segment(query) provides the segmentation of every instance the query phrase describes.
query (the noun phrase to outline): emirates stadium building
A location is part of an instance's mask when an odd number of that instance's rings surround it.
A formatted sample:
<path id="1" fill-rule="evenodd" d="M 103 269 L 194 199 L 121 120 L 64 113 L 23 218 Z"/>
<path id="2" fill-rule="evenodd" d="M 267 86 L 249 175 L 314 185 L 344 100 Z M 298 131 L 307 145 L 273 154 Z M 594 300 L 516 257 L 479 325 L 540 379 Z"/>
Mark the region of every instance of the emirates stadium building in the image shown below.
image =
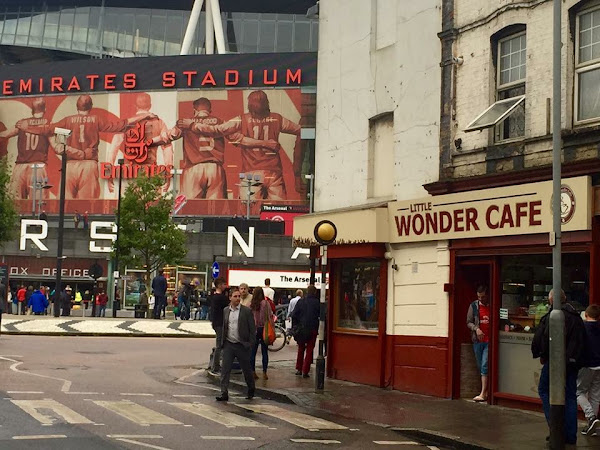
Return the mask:
<path id="1" fill-rule="evenodd" d="M 116 238 L 115 215 L 120 195 L 135 176 L 164 173 L 166 181 L 163 189 L 174 197 L 173 218 L 186 231 L 188 252 L 183 265 L 165 267 L 171 294 L 183 278 L 194 279 L 200 290 L 210 289 L 212 276 L 218 272 L 232 284 L 262 285 L 267 277 L 281 299 L 297 288 L 305 288 L 309 262 L 308 249 L 291 247 L 293 216 L 309 212 L 313 189 L 318 19 L 306 13 L 315 9 L 315 0 L 279 0 L 129 1 L 124 8 L 121 1 L 0 1 L 0 157 L 6 157 L 12 172 L 10 188 L 21 216 L 18 237 L 0 247 L 0 273 L 14 290 L 18 284 L 55 287 L 59 253 L 62 283 L 78 290 L 105 289 L 112 295 L 114 282 L 122 294 L 122 309 L 134 309 L 145 287 L 141 267 L 127 267 L 117 272 L 111 257 L 111 244 Z M 65 191 L 64 249 L 58 252 L 61 169 L 61 158 L 55 129 L 69 129 Z M 215 128 L 214 135 L 194 134 L 177 126 L 178 122 Z"/>

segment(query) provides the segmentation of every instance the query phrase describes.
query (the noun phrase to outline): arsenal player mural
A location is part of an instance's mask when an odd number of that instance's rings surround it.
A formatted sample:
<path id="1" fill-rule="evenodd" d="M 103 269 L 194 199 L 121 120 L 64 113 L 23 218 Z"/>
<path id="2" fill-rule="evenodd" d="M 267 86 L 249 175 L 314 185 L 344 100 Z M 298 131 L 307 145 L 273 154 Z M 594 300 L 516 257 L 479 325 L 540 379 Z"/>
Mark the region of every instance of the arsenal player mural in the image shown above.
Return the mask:
<path id="1" fill-rule="evenodd" d="M 44 163 L 44 169 L 38 169 L 38 178 L 48 177 L 51 188 L 45 191 L 45 210 L 50 214 L 57 214 L 60 183 L 60 156 L 64 148 L 54 141 L 55 128 L 66 128 L 72 131 L 64 149 L 67 156 L 66 211 L 86 210 L 93 214 L 112 214 L 118 200 L 115 185 L 121 175 L 125 188 L 129 180 L 139 176 L 163 174 L 166 179 L 162 190 L 186 201 L 179 215 L 226 215 L 245 214 L 246 191 L 239 186 L 239 173 L 260 175 L 261 184 L 252 195 L 252 214 L 258 216 L 262 202 L 270 204 L 306 205 L 304 174 L 312 164 L 312 155 L 306 153 L 307 146 L 301 140 L 301 121 L 303 117 L 303 95 L 299 89 L 266 89 L 207 89 L 109 93 L 8 98 L 0 100 L 0 156 L 7 154 L 13 170 L 11 189 L 22 212 L 30 211 L 32 192 L 32 163 Z M 172 180 L 173 169 L 182 169 L 176 180 Z M 125 161 L 122 168 L 118 162 L 121 158 Z"/>

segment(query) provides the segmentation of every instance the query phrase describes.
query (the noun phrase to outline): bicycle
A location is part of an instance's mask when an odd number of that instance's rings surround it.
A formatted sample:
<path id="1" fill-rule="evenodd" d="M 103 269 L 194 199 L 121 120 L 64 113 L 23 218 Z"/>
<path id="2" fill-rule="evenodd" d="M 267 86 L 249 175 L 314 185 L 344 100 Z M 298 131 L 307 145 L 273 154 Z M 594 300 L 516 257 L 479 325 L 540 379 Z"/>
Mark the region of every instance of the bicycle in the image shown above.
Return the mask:
<path id="1" fill-rule="evenodd" d="M 284 348 L 286 344 L 289 344 L 292 336 L 287 331 L 285 327 L 275 323 L 274 330 L 275 328 L 275 339 L 273 343 L 268 346 L 268 351 L 276 352 Z"/>

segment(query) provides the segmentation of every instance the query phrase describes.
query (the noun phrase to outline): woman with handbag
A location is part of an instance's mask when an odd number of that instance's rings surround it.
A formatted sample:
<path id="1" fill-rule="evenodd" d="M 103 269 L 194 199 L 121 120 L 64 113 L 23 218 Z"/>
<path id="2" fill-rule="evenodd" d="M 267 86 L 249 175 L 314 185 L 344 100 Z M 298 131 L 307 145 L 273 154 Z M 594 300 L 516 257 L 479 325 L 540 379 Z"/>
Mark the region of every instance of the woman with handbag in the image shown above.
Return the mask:
<path id="1" fill-rule="evenodd" d="M 267 371 L 268 367 L 268 345 L 272 342 L 269 342 L 269 330 L 274 331 L 274 325 L 270 306 L 268 302 L 265 298 L 264 293 L 261 287 L 256 287 L 253 292 L 253 296 L 250 307 L 253 313 L 256 327 L 256 340 L 252 351 L 251 360 L 251 364 L 255 379 L 259 379 L 255 369 L 256 363 L 256 357 L 259 344 L 261 347 L 262 359 L 263 377 L 264 381 L 268 379 Z M 267 338 L 265 339 L 265 330 Z"/>

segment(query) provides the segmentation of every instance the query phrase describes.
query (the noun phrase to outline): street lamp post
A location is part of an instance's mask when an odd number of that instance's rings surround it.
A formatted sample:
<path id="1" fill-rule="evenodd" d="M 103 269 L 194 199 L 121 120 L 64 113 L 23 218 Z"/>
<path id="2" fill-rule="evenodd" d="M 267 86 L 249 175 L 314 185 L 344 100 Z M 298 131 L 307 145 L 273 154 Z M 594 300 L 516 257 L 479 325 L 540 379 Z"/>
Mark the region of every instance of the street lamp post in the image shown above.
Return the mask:
<path id="1" fill-rule="evenodd" d="M 325 333 L 327 309 L 326 284 L 327 266 L 327 246 L 335 241 L 337 234 L 337 230 L 335 224 L 327 220 L 323 220 L 316 224 L 314 231 L 314 237 L 321 246 L 321 274 L 320 297 L 320 307 L 319 342 L 319 351 L 316 363 L 316 369 L 315 388 L 317 393 L 322 393 L 324 389 L 325 373 Z"/>
<path id="2" fill-rule="evenodd" d="M 57 131 L 56 137 L 59 144 L 62 145 L 61 162 L 61 179 L 59 203 L 59 212 L 58 235 L 57 249 L 56 278 L 56 282 L 54 300 L 54 317 L 60 317 L 60 299 L 62 291 L 62 271 L 63 253 L 64 231 L 65 196 L 66 184 L 67 159 L 66 146 L 67 139 L 71 134 L 70 129 L 60 133 Z"/>
<path id="3" fill-rule="evenodd" d="M 309 212 L 312 213 L 314 212 L 314 202 L 313 197 L 314 199 L 314 178 L 315 178 L 314 174 L 305 174 L 305 179 L 309 180 Z"/>
<path id="4" fill-rule="evenodd" d="M 30 166 L 33 170 L 31 188 L 32 186 L 32 216 L 37 216 L 37 193 L 40 189 L 40 203 L 41 205 L 41 196 L 42 198 L 41 191 L 43 187 L 41 183 L 38 180 L 37 173 L 38 169 L 43 169 L 46 165 L 43 163 L 35 163 Z"/>
<path id="5" fill-rule="evenodd" d="M 112 312 L 112 317 L 115 318 L 117 317 L 117 310 L 119 306 L 120 308 L 120 303 L 117 299 L 118 284 L 119 276 L 119 248 L 120 220 L 121 206 L 122 184 L 122 168 L 124 163 L 124 159 L 118 159 L 119 169 L 118 195 L 117 212 L 117 220 L 116 218 L 117 231 L 115 247 L 115 266 L 114 271 L 116 275 L 115 278 L 114 294 Z"/>
<path id="6" fill-rule="evenodd" d="M 259 186 L 262 184 L 260 176 L 261 175 L 249 173 L 240 173 L 239 175 L 240 181 L 241 179 L 240 187 L 247 187 L 246 208 L 246 219 L 250 219 L 251 196 L 254 195 L 251 188 L 254 187 Z"/>

